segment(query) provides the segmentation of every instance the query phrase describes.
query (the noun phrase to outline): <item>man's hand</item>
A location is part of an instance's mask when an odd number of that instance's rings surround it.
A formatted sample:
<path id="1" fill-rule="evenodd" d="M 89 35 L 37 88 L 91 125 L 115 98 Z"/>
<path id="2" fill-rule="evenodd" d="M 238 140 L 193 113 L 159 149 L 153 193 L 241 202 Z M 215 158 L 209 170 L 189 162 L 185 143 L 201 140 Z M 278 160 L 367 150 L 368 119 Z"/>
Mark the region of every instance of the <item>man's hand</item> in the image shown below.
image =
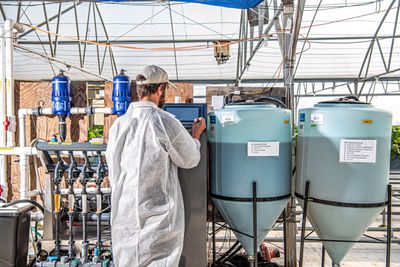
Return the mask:
<path id="1" fill-rule="evenodd" d="M 192 128 L 192 137 L 197 139 L 199 140 L 201 135 L 206 128 L 205 118 L 197 118 L 196 120 L 195 118 Z"/>

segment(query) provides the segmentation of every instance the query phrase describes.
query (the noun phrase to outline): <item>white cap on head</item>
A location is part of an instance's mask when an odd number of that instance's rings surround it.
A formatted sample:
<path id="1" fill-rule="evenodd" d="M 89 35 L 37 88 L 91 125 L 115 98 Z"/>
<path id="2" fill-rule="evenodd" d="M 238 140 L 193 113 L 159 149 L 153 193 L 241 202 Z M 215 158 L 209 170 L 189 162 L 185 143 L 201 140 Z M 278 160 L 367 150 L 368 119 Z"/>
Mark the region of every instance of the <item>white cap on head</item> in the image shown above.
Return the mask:
<path id="1" fill-rule="evenodd" d="M 166 71 L 160 67 L 153 65 L 149 65 L 151 66 L 146 66 L 139 74 L 136 78 L 136 83 L 140 85 L 155 84 L 167 83 L 173 87 L 178 88 L 168 80 L 168 75 Z M 138 76 L 142 76 L 146 79 L 138 81 Z"/>

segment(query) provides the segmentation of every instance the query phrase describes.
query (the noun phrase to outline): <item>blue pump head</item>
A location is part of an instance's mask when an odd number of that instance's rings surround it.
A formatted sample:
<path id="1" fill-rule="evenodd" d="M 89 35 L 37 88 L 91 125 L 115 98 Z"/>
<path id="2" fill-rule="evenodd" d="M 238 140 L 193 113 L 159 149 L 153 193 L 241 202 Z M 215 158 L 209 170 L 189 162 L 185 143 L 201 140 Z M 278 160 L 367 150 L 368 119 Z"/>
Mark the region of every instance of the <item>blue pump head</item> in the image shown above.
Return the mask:
<path id="1" fill-rule="evenodd" d="M 68 116 L 70 112 L 72 99 L 70 86 L 71 82 L 68 76 L 64 75 L 64 71 L 61 69 L 59 74 L 53 77 L 52 82 L 52 92 L 53 114 L 55 115 L 64 116 Z"/>
<path id="2" fill-rule="evenodd" d="M 113 114 L 115 114 L 119 116 L 125 114 L 131 102 L 132 98 L 131 87 L 131 83 L 129 77 L 125 75 L 125 70 L 121 69 L 121 70 L 120 74 L 114 77 L 113 80 L 113 87 L 112 96 L 113 106 L 112 110 Z"/>

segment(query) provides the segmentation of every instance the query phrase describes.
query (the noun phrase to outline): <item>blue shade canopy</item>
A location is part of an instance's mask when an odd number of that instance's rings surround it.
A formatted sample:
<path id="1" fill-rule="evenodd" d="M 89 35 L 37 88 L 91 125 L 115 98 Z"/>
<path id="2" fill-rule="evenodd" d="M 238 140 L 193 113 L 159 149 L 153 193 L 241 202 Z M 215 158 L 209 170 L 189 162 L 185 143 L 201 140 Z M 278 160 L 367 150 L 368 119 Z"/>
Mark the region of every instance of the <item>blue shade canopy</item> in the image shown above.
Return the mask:
<path id="1" fill-rule="evenodd" d="M 233 8 L 246 9 L 254 7 L 261 3 L 264 0 L 179 0 L 179 2 L 197 3 L 209 5 L 220 6 L 224 7 Z"/>
<path id="2" fill-rule="evenodd" d="M 176 2 L 196 3 L 209 5 L 226 7 L 231 8 L 246 9 L 254 7 L 261 3 L 264 0 L 180 0 Z M 101 0 L 98 2 L 129 2 L 129 0 Z"/>

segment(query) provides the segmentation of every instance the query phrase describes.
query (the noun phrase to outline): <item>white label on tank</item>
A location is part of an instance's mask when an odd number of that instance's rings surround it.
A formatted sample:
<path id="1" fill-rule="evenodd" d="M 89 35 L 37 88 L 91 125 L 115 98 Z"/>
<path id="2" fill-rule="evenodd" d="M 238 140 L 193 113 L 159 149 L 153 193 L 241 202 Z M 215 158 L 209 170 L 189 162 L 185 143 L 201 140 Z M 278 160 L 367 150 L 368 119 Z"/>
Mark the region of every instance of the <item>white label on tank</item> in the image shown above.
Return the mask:
<path id="1" fill-rule="evenodd" d="M 344 139 L 340 139 L 340 162 L 366 163 L 376 163 L 376 152 L 377 140 L 364 140 Z"/>
<path id="2" fill-rule="evenodd" d="M 324 122 L 324 115 L 323 113 L 319 113 L 313 112 L 311 115 L 311 121 L 312 123 L 323 124 Z"/>
<path id="3" fill-rule="evenodd" d="M 248 142 L 248 147 L 247 145 L 248 151 L 248 157 L 260 157 L 279 156 L 279 142 Z"/>
<path id="4" fill-rule="evenodd" d="M 224 123 L 233 123 L 235 120 L 235 116 L 232 112 L 232 114 L 223 114 L 221 117 L 221 122 Z"/>

